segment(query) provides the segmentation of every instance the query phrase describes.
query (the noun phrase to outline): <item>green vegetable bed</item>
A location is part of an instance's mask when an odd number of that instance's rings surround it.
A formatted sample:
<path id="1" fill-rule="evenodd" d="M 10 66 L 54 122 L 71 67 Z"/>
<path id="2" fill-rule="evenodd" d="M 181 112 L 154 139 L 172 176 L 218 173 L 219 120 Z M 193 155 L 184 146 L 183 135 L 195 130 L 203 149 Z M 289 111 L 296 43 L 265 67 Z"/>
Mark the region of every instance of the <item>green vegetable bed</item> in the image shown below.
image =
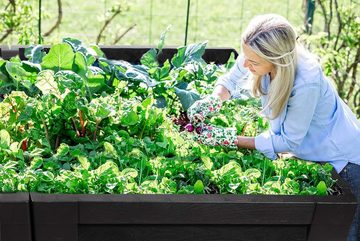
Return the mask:
<path id="1" fill-rule="evenodd" d="M 40 45 L 26 50 L 27 61 L 15 57 L 7 61 L 0 58 L 0 192 L 80 193 L 99 194 L 105 193 L 134 194 L 174 194 L 207 193 L 319 195 L 339 194 L 332 176 L 332 166 L 328 164 L 323 165 L 289 158 L 271 161 L 257 151 L 241 150 L 236 151 L 201 145 L 193 141 L 192 134 L 182 131 L 176 123 L 194 101 L 211 92 L 215 81 L 235 63 L 233 55 L 225 65 L 206 63 L 201 57 L 205 50 L 206 42 L 179 48 L 173 58 L 160 65 L 157 60 L 164 44 L 164 37 L 156 49 L 151 49 L 141 59 L 141 66 L 122 61 L 107 59 L 98 46 L 84 46 L 79 40 L 67 38 L 62 43 L 52 46 L 49 52 L 45 53 Z M 220 115 L 208 120 L 216 125 L 236 127 L 239 134 L 253 136 L 268 128 L 267 121 L 257 114 L 260 107 L 259 102 L 244 92 L 244 99 L 227 102 Z"/>

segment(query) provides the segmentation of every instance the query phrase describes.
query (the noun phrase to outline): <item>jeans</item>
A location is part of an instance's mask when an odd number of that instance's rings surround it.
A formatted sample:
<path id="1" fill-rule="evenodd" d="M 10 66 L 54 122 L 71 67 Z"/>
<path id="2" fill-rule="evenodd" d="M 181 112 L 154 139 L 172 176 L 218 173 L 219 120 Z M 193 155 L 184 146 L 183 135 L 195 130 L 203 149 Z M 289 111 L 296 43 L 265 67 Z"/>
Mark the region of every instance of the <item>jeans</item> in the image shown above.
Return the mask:
<path id="1" fill-rule="evenodd" d="M 357 200 L 357 207 L 354 218 L 352 222 L 348 236 L 347 241 L 360 241 L 360 165 L 351 163 L 348 163 L 346 166 L 339 174 L 349 185 L 351 189 L 352 193 L 353 193 Z"/>

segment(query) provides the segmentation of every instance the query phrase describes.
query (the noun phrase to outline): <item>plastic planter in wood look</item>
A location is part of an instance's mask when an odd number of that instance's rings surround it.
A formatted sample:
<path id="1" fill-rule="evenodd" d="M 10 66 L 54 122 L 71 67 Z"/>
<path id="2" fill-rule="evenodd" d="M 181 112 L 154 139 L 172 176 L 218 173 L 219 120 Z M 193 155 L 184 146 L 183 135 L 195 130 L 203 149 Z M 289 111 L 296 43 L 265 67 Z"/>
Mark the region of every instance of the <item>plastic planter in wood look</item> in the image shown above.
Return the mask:
<path id="1" fill-rule="evenodd" d="M 336 196 L 299 196 L 277 195 L 235 195 L 229 194 L 179 195 L 135 194 L 115 195 L 105 194 L 101 195 L 81 194 L 47 194 L 31 193 L 34 230 L 36 241 L 46 241 L 50 240 L 65 241 L 155 241 L 260 241 L 345 241 L 356 206 L 356 200 L 346 185 L 339 180 L 344 194 Z"/>

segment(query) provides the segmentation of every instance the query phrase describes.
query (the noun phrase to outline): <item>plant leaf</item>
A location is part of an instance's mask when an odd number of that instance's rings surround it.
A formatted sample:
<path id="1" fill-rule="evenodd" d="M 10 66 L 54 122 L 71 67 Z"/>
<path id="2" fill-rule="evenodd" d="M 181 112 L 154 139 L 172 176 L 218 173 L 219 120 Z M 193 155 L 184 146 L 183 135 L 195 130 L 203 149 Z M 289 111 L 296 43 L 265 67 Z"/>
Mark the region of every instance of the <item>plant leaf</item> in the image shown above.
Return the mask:
<path id="1" fill-rule="evenodd" d="M 152 68 L 160 66 L 159 65 L 157 59 L 157 50 L 155 49 L 151 49 L 145 53 L 141 58 L 140 60 L 141 64 L 148 67 L 148 68 Z"/>
<path id="2" fill-rule="evenodd" d="M 158 51 L 158 55 L 161 54 L 164 44 L 167 33 L 170 31 L 171 25 L 168 25 L 165 31 L 163 32 L 162 33 L 160 37 L 160 40 L 157 47 Z"/>
<path id="3" fill-rule="evenodd" d="M 42 69 L 50 69 L 56 72 L 62 70 L 71 70 L 73 65 L 75 55 L 70 45 L 66 43 L 60 43 L 62 44 L 57 44 L 52 47 L 49 52 L 43 59 L 42 64 L 41 62 Z"/>
<path id="4" fill-rule="evenodd" d="M 78 156 L 78 159 L 81 165 L 84 169 L 88 170 L 90 166 L 90 162 L 88 161 L 87 157 L 83 156 Z"/>
<path id="5" fill-rule="evenodd" d="M 37 81 L 35 85 L 39 88 L 44 95 L 51 93 L 60 98 L 61 94 L 59 90 L 57 82 L 54 79 L 54 75 L 53 71 L 49 70 L 45 70 L 40 72 L 37 78 Z"/>
<path id="6" fill-rule="evenodd" d="M 6 130 L 2 129 L 1 131 L 0 129 L 0 146 L 9 147 L 10 145 L 10 135 Z"/>
<path id="7" fill-rule="evenodd" d="M 192 44 L 186 47 L 180 47 L 178 50 L 177 54 L 175 54 L 171 61 L 171 62 L 174 66 L 178 68 L 192 61 L 199 62 L 204 62 L 202 59 L 202 55 L 204 54 L 207 43 L 208 42 L 205 42 L 197 44 Z"/>
<path id="8" fill-rule="evenodd" d="M 184 110 L 187 111 L 188 108 L 196 101 L 201 99 L 199 94 L 196 93 L 191 91 L 180 89 L 176 87 L 173 88 L 175 88 L 175 92 L 177 96 L 178 96 Z"/>
<path id="9" fill-rule="evenodd" d="M 201 180 L 197 180 L 194 185 L 194 191 L 196 194 L 200 194 L 204 193 L 204 186 L 202 181 Z"/>
<path id="10" fill-rule="evenodd" d="M 31 62 L 35 64 L 39 64 L 41 63 L 43 58 L 46 54 L 43 50 L 43 46 L 41 45 L 35 45 L 37 46 L 33 46 L 26 48 L 25 49 L 25 57 Z"/>
<path id="11" fill-rule="evenodd" d="M 324 181 L 320 181 L 316 187 L 317 191 L 317 194 L 320 195 L 326 195 L 327 193 L 327 187 Z"/>

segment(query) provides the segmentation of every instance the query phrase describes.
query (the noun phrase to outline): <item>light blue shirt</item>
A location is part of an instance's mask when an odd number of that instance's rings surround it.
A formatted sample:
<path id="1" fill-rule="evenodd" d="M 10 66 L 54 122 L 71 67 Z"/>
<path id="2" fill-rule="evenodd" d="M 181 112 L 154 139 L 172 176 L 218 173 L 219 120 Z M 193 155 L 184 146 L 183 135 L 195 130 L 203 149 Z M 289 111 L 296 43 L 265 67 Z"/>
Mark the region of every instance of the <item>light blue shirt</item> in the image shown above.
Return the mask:
<path id="1" fill-rule="evenodd" d="M 348 162 L 360 164 L 360 123 L 354 114 L 338 95 L 336 90 L 324 75 L 318 62 L 312 56 L 303 56 L 298 58 L 298 64 L 293 88 L 286 106 L 278 117 L 270 121 L 270 129 L 267 131 L 255 137 L 255 147 L 267 157 L 271 159 L 277 159 L 277 153 L 288 152 L 301 159 L 319 162 L 330 162 L 338 173 L 345 167 Z M 222 85 L 228 90 L 233 98 L 241 98 L 243 89 L 249 89 L 249 80 L 248 82 L 249 71 L 243 66 L 244 58 L 241 54 L 229 72 L 219 78 L 216 85 Z M 270 85 L 270 76 L 267 75 L 262 78 L 262 85 L 263 89 L 266 93 Z M 261 97 L 262 106 L 265 107 L 267 100 L 267 94 Z"/>

